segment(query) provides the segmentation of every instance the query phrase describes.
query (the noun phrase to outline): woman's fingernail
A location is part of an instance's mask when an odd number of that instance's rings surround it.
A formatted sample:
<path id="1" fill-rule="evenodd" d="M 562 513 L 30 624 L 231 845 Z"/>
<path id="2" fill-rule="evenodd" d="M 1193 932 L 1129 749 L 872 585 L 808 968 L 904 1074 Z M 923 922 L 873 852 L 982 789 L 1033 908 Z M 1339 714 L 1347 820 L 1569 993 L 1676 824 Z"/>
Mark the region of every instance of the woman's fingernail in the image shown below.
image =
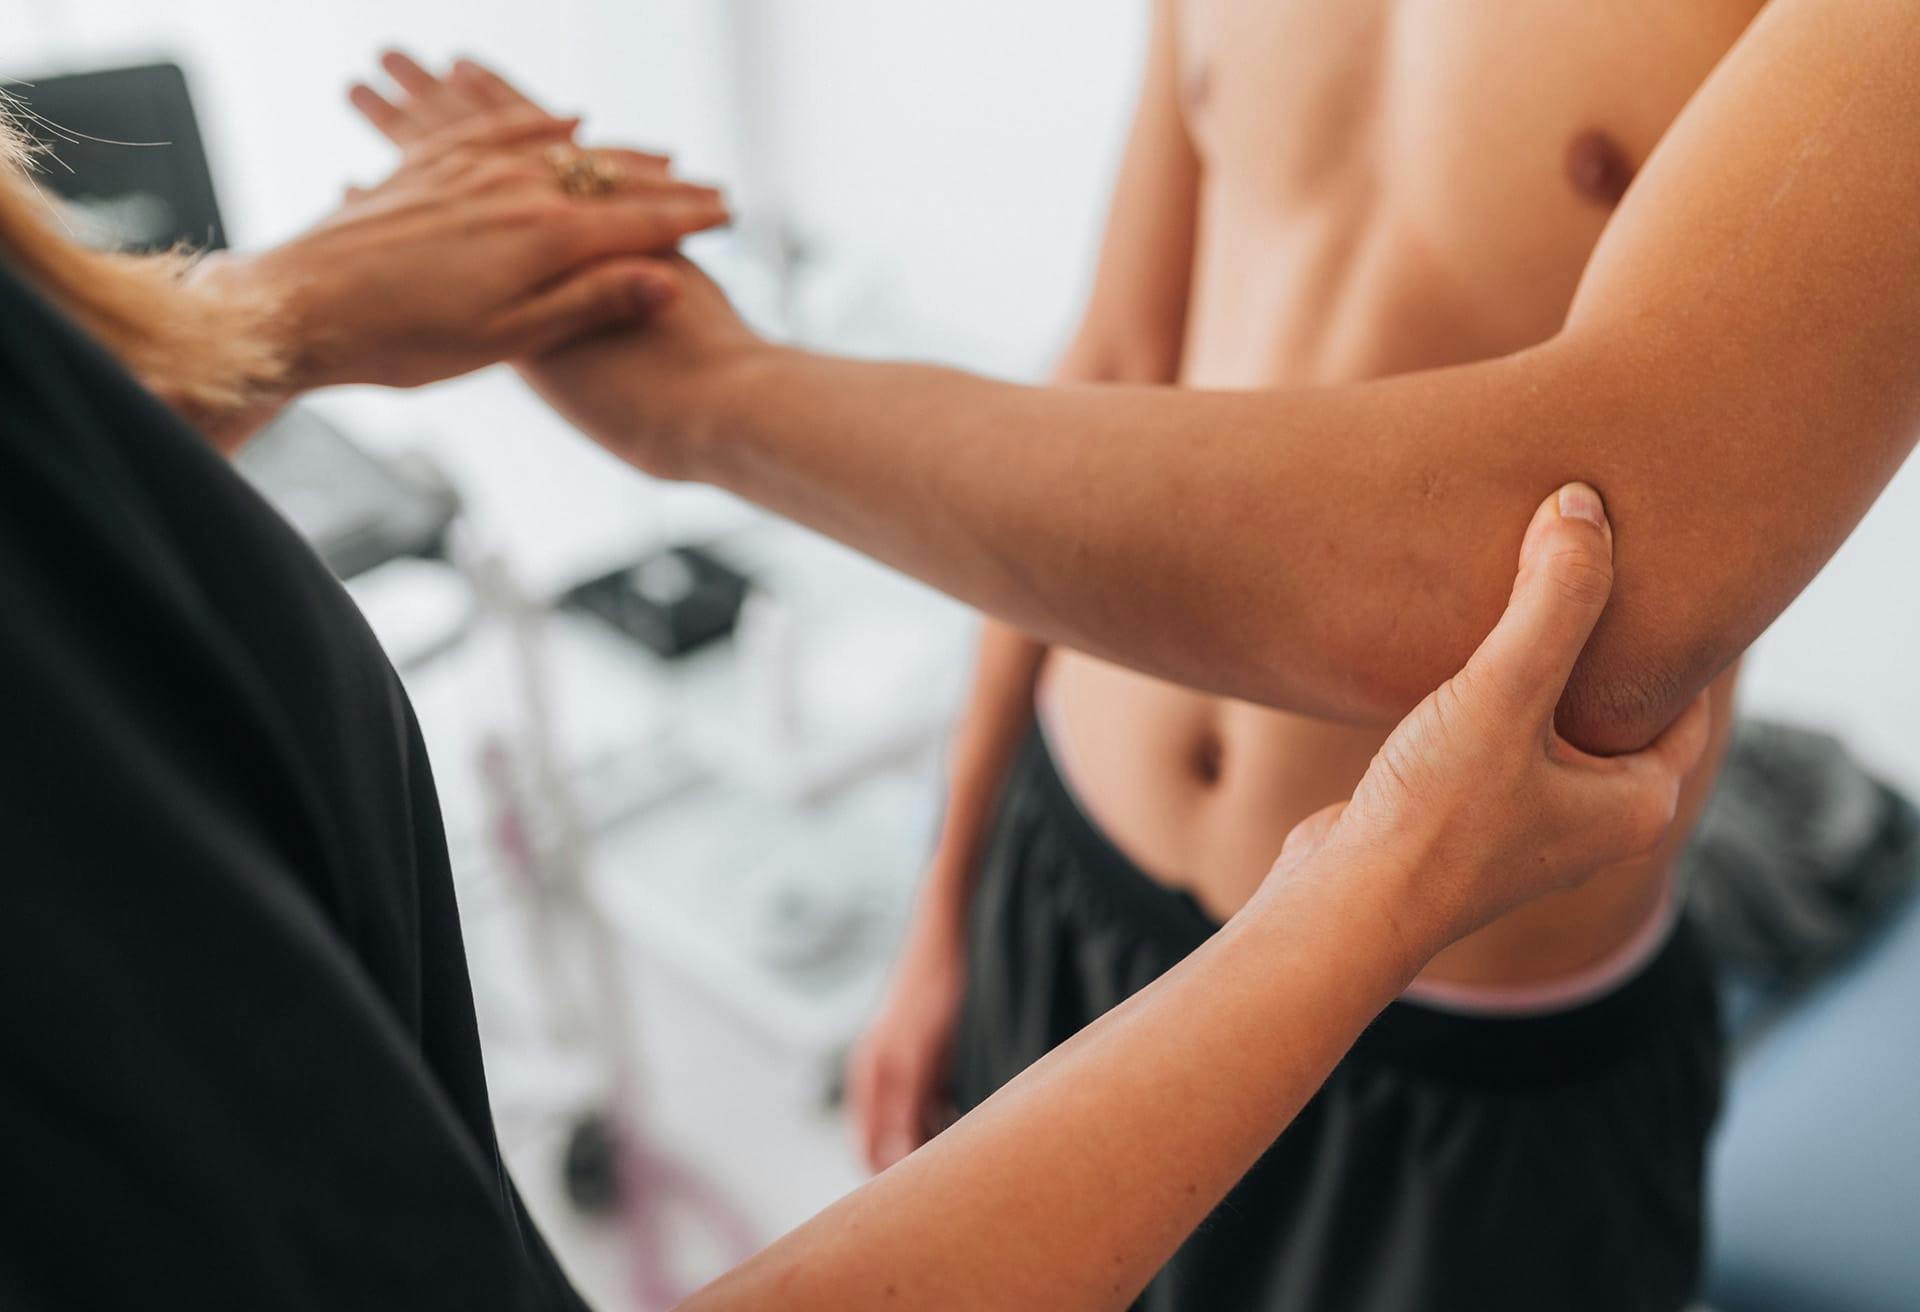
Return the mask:
<path id="1" fill-rule="evenodd" d="M 1607 521 L 1601 499 L 1594 489 L 1583 483 L 1575 483 L 1563 487 L 1558 494 L 1558 507 L 1562 517 L 1584 520 L 1598 527 L 1604 527 Z"/>

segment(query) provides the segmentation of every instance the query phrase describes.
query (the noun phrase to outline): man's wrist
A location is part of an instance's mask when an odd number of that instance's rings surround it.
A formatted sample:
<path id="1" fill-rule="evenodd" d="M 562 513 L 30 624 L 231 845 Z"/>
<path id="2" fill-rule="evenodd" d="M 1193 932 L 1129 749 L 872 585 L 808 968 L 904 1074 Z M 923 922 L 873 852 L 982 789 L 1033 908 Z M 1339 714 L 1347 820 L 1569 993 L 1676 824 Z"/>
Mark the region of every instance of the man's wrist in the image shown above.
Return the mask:
<path id="1" fill-rule="evenodd" d="M 978 863 L 973 857 L 952 853 L 943 848 L 936 851 L 927 869 L 914 904 L 913 920 L 930 934 L 945 938 L 963 937 L 974 874 Z"/>
<path id="2" fill-rule="evenodd" d="M 728 348 L 722 356 L 699 367 L 695 378 L 690 380 L 673 442 L 652 472 L 661 477 L 728 487 L 734 474 L 751 459 L 766 428 L 764 419 L 794 370 L 802 366 L 806 353 L 757 338 Z"/>

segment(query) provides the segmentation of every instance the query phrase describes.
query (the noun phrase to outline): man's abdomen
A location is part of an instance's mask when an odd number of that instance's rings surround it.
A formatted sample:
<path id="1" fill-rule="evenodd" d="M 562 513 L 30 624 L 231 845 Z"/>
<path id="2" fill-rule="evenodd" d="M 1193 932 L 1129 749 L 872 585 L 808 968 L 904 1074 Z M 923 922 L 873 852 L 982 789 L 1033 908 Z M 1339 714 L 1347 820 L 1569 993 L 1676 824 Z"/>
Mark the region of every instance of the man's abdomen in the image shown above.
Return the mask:
<path id="1" fill-rule="evenodd" d="M 1042 714 L 1058 766 L 1082 807 L 1119 850 L 1153 879 L 1187 890 L 1215 919 L 1230 916 L 1259 886 L 1292 826 L 1323 807 L 1347 800 L 1385 736 L 1382 730 L 1341 725 L 1201 694 L 1072 652 L 1055 651 L 1042 674 Z M 1715 742 L 1686 788 L 1673 839 L 1655 858 L 1603 872 L 1579 890 L 1526 906 L 1449 949 L 1422 975 L 1422 981 L 1491 988 L 1536 984 L 1578 974 L 1606 960 L 1659 913 L 1671 865 L 1709 793 L 1731 723 L 1734 674 L 1730 672 L 1715 687 Z"/>

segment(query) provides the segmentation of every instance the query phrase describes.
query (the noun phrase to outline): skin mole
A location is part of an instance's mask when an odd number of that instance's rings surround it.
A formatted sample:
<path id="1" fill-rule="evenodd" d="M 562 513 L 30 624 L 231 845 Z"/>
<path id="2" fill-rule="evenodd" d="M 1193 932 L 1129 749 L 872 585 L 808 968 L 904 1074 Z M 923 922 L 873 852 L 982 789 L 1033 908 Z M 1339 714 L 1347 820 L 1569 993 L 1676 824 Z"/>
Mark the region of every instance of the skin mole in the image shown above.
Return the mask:
<path id="1" fill-rule="evenodd" d="M 1565 155 L 1565 171 L 1574 189 L 1585 199 L 1611 208 L 1619 202 L 1636 172 L 1619 144 L 1601 129 L 1588 129 L 1578 134 L 1569 142 Z"/>

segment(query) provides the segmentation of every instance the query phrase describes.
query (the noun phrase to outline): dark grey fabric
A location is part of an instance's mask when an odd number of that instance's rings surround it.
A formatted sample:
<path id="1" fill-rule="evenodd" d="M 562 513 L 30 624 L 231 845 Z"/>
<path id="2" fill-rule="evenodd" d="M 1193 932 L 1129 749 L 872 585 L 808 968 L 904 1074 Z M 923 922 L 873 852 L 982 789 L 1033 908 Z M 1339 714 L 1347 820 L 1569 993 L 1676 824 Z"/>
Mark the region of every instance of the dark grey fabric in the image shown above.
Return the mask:
<path id="1" fill-rule="evenodd" d="M 1681 864 L 1688 906 L 1736 996 L 1736 1014 L 1758 1015 L 1755 1003 L 1797 989 L 1845 957 L 1913 889 L 1920 870 L 1920 817 L 1905 799 L 1873 777 L 1840 741 L 1830 735 L 1763 720 L 1745 719 L 1738 725 L 1721 780 Z"/>

